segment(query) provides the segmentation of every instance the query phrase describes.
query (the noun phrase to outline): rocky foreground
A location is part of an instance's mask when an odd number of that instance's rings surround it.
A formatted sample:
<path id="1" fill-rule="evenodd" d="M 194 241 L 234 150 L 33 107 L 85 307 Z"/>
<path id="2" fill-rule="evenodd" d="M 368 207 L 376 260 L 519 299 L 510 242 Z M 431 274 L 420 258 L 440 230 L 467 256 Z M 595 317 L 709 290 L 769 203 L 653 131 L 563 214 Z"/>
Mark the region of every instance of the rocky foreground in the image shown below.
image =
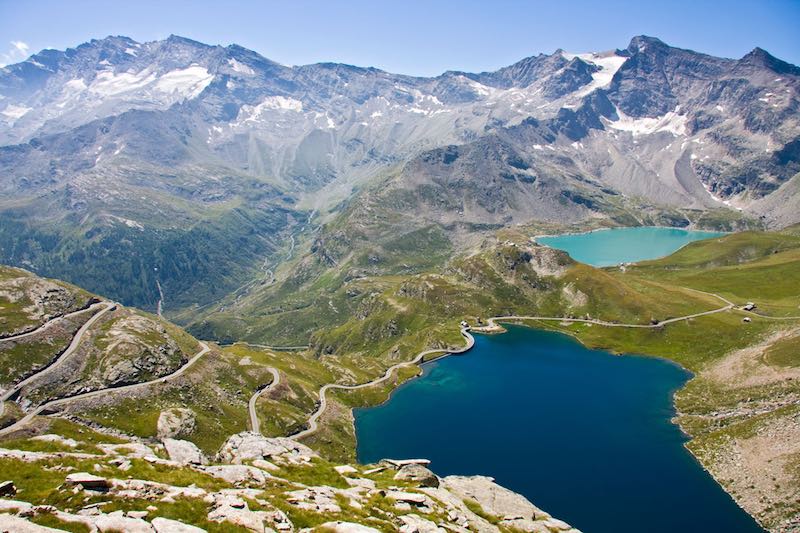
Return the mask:
<path id="1" fill-rule="evenodd" d="M 18 449 L 0 448 L 0 475 L 10 477 L 0 485 L 0 531 L 108 531 L 176 533 L 207 531 L 324 531 L 349 532 L 398 531 L 409 533 L 478 531 L 577 532 L 574 528 L 539 509 L 522 496 L 499 486 L 490 477 L 437 476 L 426 467 L 427 460 L 385 460 L 377 465 L 332 465 L 302 444 L 286 438 L 267 438 L 249 431 L 230 436 L 214 458 L 206 457 L 192 442 L 165 437 L 159 444 L 113 439 L 113 444 L 87 428 L 78 432 L 87 435 L 86 441 L 51 433 L 16 441 Z"/>

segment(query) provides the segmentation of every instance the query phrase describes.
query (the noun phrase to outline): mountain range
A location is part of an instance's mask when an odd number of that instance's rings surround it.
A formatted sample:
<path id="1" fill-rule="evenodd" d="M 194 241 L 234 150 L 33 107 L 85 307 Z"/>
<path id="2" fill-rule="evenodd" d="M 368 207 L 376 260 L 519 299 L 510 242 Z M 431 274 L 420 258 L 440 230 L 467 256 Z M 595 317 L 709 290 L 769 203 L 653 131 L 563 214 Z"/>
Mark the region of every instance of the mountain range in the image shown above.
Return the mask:
<path id="1" fill-rule="evenodd" d="M 250 283 L 269 283 L 281 261 L 293 253 L 295 239 L 307 235 L 315 253 L 355 232 L 373 241 L 378 233 L 395 237 L 428 228 L 443 235 L 445 250 L 476 242 L 486 231 L 521 224 L 657 223 L 676 226 L 781 227 L 800 221 L 800 115 L 799 111 L 800 69 L 757 48 L 739 60 L 719 58 L 670 46 L 653 37 L 635 36 L 625 48 L 603 52 L 538 54 L 493 72 L 471 73 L 450 71 L 429 79 L 334 63 L 286 67 L 239 46 L 211 46 L 173 35 L 162 41 L 139 43 L 126 37 L 106 37 L 64 51 L 46 50 L 0 70 L 0 261 L 71 281 L 133 305 L 177 311 L 212 304 Z"/>

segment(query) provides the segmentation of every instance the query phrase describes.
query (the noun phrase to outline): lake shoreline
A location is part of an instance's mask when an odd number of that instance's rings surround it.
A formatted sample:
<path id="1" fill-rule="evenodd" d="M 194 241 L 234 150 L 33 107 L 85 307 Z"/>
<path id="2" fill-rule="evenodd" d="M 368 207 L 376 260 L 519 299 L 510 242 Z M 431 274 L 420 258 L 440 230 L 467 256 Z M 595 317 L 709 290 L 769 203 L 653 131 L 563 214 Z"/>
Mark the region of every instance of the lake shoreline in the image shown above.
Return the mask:
<path id="1" fill-rule="evenodd" d="M 532 237 L 533 244 L 563 251 L 569 254 L 573 260 L 599 268 L 615 268 L 624 265 L 640 263 L 646 261 L 651 261 L 665 258 L 677 252 L 693 242 L 724 237 L 732 233 L 715 230 L 702 230 L 681 228 L 665 226 L 620 226 L 607 228 L 598 228 L 582 232 L 565 233 L 554 235 L 537 235 Z M 577 250 L 572 248 L 580 243 L 576 240 L 599 234 L 635 232 L 645 230 L 661 230 L 684 233 L 689 239 L 678 246 L 672 247 L 668 246 L 658 251 L 651 252 L 642 257 L 634 257 L 617 261 L 588 259 L 581 253 L 574 255 Z M 560 238 L 562 242 L 541 242 L 545 240 L 558 241 Z M 647 242 L 653 240 L 648 236 Z M 570 243 L 570 239 L 577 242 Z M 693 238 L 696 234 L 697 238 Z"/>
<path id="2" fill-rule="evenodd" d="M 678 362 L 665 357 L 651 355 L 644 353 L 631 353 L 615 351 L 588 343 L 573 333 L 554 328 L 536 326 L 523 322 L 509 322 L 505 324 L 526 328 L 534 331 L 551 332 L 563 335 L 575 341 L 588 350 L 605 352 L 616 357 L 636 358 L 657 360 L 674 367 L 687 374 L 687 379 L 680 385 L 669 391 L 669 398 L 672 414 L 668 420 L 669 424 L 679 431 L 684 439 L 682 446 L 696 465 L 700 467 L 729 498 L 740 509 L 749 516 L 762 528 L 764 527 L 754 515 L 750 514 L 714 475 L 710 468 L 692 450 L 689 445 L 695 438 L 679 420 L 687 414 L 678 409 L 676 401 L 677 396 L 697 376 Z M 423 361 L 418 364 L 420 371 L 390 390 L 386 398 L 378 404 L 351 409 L 353 416 L 353 424 L 355 428 L 355 416 L 357 411 L 372 409 L 384 406 L 390 402 L 400 390 L 415 381 L 425 377 L 425 368 L 435 363 L 440 363 L 451 355 L 462 356 L 468 356 L 471 350 L 458 353 L 446 353 L 429 360 Z M 502 323 L 498 323 L 499 329 L 488 331 L 471 331 L 486 337 L 500 336 L 508 333 L 508 329 L 502 327 Z M 359 451 L 359 431 L 355 431 L 356 450 Z M 361 462 L 361 457 L 357 457 L 357 461 Z"/>

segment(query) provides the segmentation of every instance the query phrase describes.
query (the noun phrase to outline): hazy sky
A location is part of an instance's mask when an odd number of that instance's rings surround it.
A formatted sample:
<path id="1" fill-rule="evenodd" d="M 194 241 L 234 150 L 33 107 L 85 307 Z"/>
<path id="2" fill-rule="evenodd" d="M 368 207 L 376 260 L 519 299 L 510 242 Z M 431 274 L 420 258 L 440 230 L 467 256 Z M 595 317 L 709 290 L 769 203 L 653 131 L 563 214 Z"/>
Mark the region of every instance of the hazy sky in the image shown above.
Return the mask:
<path id="1" fill-rule="evenodd" d="M 393 72 L 431 76 L 449 69 L 471 71 L 492 70 L 528 56 L 561 48 L 575 52 L 624 48 L 632 36 L 642 34 L 657 36 L 669 44 L 725 57 L 740 57 L 757 45 L 783 59 L 800 65 L 800 0 L 735 0 L 545 1 L 498 0 L 424 1 L 338 0 L 316 1 L 222 1 L 136 0 L 127 2 L 76 0 L 0 0 L 0 65 L 19 61 L 46 47 L 62 49 L 108 35 L 126 35 L 139 41 L 159 40 L 173 33 L 211 44 L 240 44 L 276 61 L 289 65 L 328 61 L 379 67 Z"/>

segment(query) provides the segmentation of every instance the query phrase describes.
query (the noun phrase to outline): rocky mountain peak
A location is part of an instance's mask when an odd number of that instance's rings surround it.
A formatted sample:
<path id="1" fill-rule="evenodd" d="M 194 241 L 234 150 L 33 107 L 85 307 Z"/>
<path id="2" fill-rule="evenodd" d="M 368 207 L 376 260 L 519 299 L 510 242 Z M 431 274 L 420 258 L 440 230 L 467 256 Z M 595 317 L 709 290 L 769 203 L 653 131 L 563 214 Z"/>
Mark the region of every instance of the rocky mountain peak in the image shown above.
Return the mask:
<path id="1" fill-rule="evenodd" d="M 781 60 L 775 57 L 765 50 L 759 47 L 758 46 L 739 60 L 738 64 L 761 68 L 769 69 L 777 74 L 784 74 L 797 76 L 800 75 L 800 68 L 796 66 Z"/>
<path id="2" fill-rule="evenodd" d="M 644 35 L 640 35 L 632 38 L 626 50 L 628 54 L 639 53 L 655 50 L 662 50 L 670 48 L 669 46 L 658 38 Z"/>
<path id="3" fill-rule="evenodd" d="M 166 44 L 188 46 L 203 49 L 213 48 L 213 46 L 208 45 L 204 43 L 185 37 L 173 34 L 172 34 L 164 41 Z"/>

